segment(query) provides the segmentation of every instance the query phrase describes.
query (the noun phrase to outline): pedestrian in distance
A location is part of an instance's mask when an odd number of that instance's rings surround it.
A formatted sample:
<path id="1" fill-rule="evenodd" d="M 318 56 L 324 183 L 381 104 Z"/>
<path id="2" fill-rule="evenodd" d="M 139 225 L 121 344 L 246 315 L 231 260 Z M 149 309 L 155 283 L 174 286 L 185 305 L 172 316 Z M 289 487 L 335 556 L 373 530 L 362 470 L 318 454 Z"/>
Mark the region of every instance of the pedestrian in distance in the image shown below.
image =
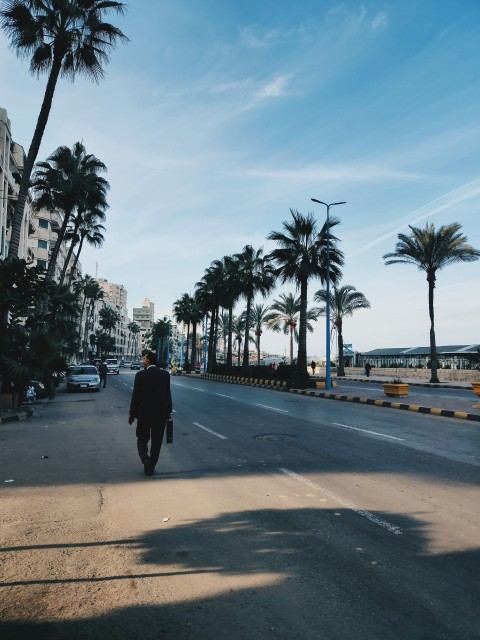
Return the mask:
<path id="1" fill-rule="evenodd" d="M 154 351 L 148 351 L 143 358 L 143 369 L 136 374 L 133 389 L 128 419 L 130 425 L 137 419 L 136 433 L 138 454 L 144 466 L 145 475 L 152 476 L 159 457 L 167 421 L 170 417 L 172 412 L 172 400 L 170 386 L 170 376 L 167 371 L 157 368 L 157 357 Z M 150 452 L 148 450 L 148 444 L 151 439 Z"/>
<path id="2" fill-rule="evenodd" d="M 99 369 L 100 382 L 100 386 L 102 386 L 102 381 L 103 383 L 103 388 L 107 387 L 106 386 L 107 379 L 108 369 L 107 363 L 105 361 L 100 364 Z"/>
<path id="3" fill-rule="evenodd" d="M 365 365 L 365 372 L 367 377 L 369 377 L 370 376 L 371 364 L 367 362 Z"/>
<path id="4" fill-rule="evenodd" d="M 316 363 L 314 360 L 312 360 L 310 365 L 312 370 L 312 375 L 315 375 Z"/>

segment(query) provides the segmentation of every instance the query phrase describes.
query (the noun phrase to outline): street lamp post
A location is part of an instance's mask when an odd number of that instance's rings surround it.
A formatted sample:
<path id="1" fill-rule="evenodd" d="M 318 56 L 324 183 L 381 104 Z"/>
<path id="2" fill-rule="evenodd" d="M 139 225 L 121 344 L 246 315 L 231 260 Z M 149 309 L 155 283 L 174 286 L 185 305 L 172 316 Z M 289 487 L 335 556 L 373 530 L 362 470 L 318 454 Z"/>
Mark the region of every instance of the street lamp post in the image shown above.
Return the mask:
<path id="1" fill-rule="evenodd" d="M 330 264 L 329 215 L 330 207 L 345 204 L 347 202 L 337 202 L 328 204 L 317 199 L 311 198 L 312 201 L 323 205 L 327 208 L 327 263 L 326 286 L 326 364 L 325 387 L 326 391 L 331 389 L 331 373 L 330 350 Z"/>

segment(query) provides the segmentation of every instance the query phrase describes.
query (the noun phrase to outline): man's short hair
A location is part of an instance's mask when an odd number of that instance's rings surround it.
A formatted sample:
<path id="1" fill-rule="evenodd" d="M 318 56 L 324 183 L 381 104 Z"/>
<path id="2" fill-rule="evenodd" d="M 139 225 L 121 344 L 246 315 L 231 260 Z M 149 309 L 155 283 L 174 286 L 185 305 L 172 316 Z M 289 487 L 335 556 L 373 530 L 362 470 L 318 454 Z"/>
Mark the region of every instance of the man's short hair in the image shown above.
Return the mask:
<path id="1" fill-rule="evenodd" d="M 156 365 L 157 363 L 157 356 L 155 352 L 153 351 L 147 351 L 145 354 L 148 360 L 151 365 Z"/>

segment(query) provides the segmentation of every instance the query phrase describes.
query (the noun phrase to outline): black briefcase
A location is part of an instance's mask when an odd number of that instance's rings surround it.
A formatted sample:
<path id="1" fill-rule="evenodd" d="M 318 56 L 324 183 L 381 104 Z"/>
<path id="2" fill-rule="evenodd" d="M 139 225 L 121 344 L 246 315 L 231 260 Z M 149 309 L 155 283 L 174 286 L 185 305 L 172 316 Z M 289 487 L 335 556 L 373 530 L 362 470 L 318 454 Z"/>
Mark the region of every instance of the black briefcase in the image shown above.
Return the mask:
<path id="1" fill-rule="evenodd" d="M 170 444 L 171 443 L 173 443 L 173 418 L 172 420 L 171 418 L 167 420 L 166 429 L 167 436 L 166 437 L 166 442 Z"/>

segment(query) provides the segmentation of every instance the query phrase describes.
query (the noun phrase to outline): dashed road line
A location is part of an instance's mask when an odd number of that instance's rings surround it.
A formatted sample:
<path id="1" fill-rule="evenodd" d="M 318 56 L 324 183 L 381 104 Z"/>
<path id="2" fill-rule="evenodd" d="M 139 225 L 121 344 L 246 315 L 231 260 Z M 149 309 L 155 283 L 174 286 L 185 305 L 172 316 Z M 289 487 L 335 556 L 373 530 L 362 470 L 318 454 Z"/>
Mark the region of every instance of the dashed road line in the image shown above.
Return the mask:
<path id="1" fill-rule="evenodd" d="M 289 413 L 289 411 L 287 410 L 279 409 L 275 407 L 270 406 L 258 403 L 256 403 L 256 405 L 261 407 L 266 408 L 271 410 L 280 412 L 285 413 Z"/>
<path id="2" fill-rule="evenodd" d="M 387 530 L 395 535 L 402 535 L 402 530 L 398 527 L 379 517 L 369 511 L 359 508 L 354 504 L 346 500 L 327 489 L 320 486 L 301 475 L 294 472 L 294 471 L 284 468 L 279 468 L 279 471 L 292 478 L 321 493 L 344 507 L 353 511 L 359 515 L 367 519 L 377 525 Z"/>
<path id="3" fill-rule="evenodd" d="M 228 439 L 227 437 L 212 430 L 197 422 L 193 422 L 194 425 L 211 434 L 219 438 L 224 440 Z"/>
<path id="4" fill-rule="evenodd" d="M 381 437 L 403 442 L 405 439 L 381 433 L 355 427 L 338 423 L 331 423 L 336 426 L 347 429 L 361 432 L 376 435 Z"/>

